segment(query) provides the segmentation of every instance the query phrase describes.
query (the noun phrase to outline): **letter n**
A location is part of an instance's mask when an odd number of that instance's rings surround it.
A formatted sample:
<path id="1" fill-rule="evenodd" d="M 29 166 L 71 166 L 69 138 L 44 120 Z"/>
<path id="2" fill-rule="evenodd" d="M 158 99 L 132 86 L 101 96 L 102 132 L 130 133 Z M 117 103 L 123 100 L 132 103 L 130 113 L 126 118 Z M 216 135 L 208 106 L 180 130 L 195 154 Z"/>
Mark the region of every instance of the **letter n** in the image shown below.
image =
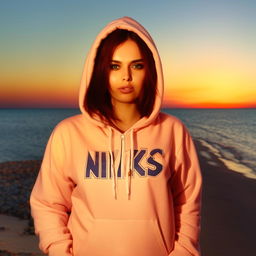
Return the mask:
<path id="1" fill-rule="evenodd" d="M 99 152 L 95 152 L 95 162 L 88 151 L 87 160 L 86 173 L 85 178 L 90 178 L 91 172 L 95 177 L 99 177 Z"/>

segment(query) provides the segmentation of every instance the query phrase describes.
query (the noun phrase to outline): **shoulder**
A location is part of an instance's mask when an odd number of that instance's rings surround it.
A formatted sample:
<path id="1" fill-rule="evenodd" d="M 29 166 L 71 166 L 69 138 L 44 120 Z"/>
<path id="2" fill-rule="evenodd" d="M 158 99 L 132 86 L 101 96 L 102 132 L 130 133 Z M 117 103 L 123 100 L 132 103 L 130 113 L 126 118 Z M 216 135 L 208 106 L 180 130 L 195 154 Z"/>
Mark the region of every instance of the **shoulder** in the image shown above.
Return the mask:
<path id="1" fill-rule="evenodd" d="M 170 136 L 172 145 L 177 149 L 181 148 L 181 147 L 186 145 L 188 141 L 192 139 L 190 132 L 186 126 L 178 117 L 165 113 L 160 112 L 159 117 L 162 128 L 162 132 L 167 135 L 167 134 Z"/>
<path id="2" fill-rule="evenodd" d="M 177 117 L 170 114 L 165 113 L 161 112 L 159 114 L 159 120 L 163 125 L 172 129 L 173 130 L 182 130 L 187 129 L 184 123 Z"/>
<path id="3" fill-rule="evenodd" d="M 84 118 L 83 114 L 76 114 L 78 115 L 74 115 L 66 118 L 60 121 L 57 125 L 62 126 L 73 124 L 75 124 L 83 121 L 84 119 Z"/>
<path id="4" fill-rule="evenodd" d="M 80 127 L 78 126 L 84 125 L 85 119 L 83 115 L 84 114 L 78 114 L 66 118 L 58 122 L 55 126 L 53 130 L 55 132 L 60 132 L 58 133 L 67 132 L 71 130 L 76 128 L 74 127 Z"/>

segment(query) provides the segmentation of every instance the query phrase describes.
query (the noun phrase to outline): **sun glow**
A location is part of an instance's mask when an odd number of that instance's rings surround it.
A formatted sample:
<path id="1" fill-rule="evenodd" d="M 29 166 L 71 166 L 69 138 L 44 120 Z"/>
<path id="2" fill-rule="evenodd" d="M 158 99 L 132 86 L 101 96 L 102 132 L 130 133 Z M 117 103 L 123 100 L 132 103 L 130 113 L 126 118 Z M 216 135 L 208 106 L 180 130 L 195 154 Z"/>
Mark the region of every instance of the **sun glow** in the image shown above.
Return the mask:
<path id="1" fill-rule="evenodd" d="M 164 69 L 165 77 L 165 93 L 164 104 L 171 107 L 188 107 L 217 108 L 250 107 L 256 107 L 256 78 L 253 70 L 256 70 L 256 64 L 251 61 L 251 57 L 240 55 L 236 52 L 232 53 L 227 50 L 227 52 L 213 50 L 209 51 L 207 57 L 204 51 L 198 51 L 197 56 L 192 52 L 178 56 L 169 63 L 165 60 L 164 66 L 169 67 Z M 185 56 L 186 54 L 186 59 L 181 59 Z"/>

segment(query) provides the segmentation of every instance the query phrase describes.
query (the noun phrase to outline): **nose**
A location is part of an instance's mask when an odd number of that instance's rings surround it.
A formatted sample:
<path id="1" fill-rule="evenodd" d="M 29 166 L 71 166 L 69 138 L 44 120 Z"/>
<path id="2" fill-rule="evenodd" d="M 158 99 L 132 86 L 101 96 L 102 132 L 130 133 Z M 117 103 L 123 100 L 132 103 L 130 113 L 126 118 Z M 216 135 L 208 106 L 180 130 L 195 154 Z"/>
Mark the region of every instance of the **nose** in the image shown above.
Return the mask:
<path id="1" fill-rule="evenodd" d="M 131 81 L 132 80 L 132 76 L 131 72 L 130 67 L 128 67 L 124 69 L 123 76 L 123 80 L 126 81 Z"/>

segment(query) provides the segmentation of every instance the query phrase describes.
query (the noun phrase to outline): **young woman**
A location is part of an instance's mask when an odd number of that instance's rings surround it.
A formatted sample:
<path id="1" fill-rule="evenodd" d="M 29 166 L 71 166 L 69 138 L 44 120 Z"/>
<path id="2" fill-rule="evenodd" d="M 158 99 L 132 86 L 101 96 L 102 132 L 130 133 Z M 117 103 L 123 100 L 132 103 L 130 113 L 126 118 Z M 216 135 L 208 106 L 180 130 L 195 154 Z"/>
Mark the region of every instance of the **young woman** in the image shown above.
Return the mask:
<path id="1" fill-rule="evenodd" d="M 148 32 L 136 21 L 128 17 L 124 17 L 111 22 L 100 32 L 92 46 L 86 60 L 79 93 L 79 105 L 82 113 L 65 119 L 56 125 L 48 141 L 40 171 L 30 197 L 31 211 L 35 225 L 35 231 L 40 239 L 39 249 L 51 256 L 62 256 L 66 255 L 85 256 L 200 256 L 199 239 L 202 177 L 193 141 L 186 127 L 178 118 L 160 112 L 163 94 L 163 77 L 161 63 L 156 47 Z"/>

